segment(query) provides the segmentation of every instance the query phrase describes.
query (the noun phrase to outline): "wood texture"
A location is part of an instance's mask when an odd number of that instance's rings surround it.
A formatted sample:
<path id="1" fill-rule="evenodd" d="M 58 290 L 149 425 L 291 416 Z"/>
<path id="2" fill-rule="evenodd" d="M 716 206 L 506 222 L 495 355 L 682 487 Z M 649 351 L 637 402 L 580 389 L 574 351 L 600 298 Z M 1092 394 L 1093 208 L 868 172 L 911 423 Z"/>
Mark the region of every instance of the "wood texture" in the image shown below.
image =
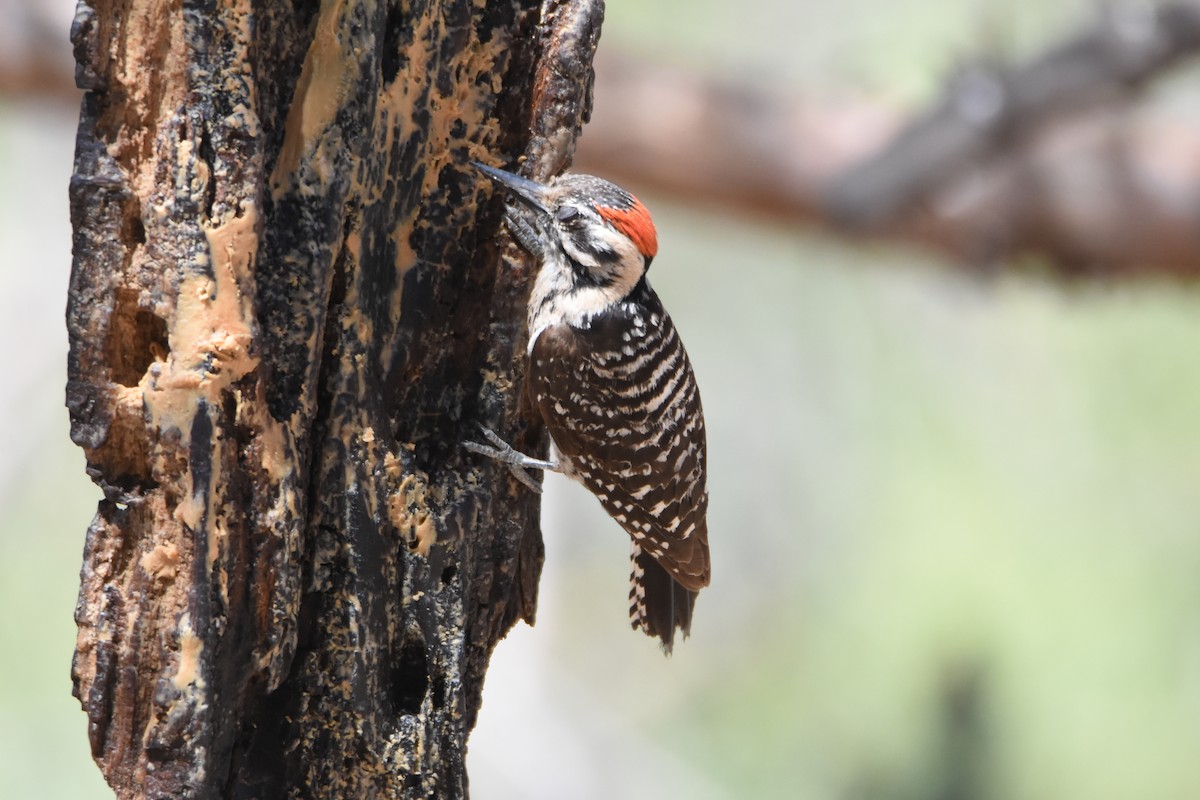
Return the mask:
<path id="1" fill-rule="evenodd" d="M 80 6 L 72 32 L 83 100 L 70 198 L 75 250 L 67 312 L 70 344 L 67 396 L 74 440 L 87 453 L 89 473 L 105 493 L 87 536 L 76 617 L 75 692 L 87 713 L 92 753 L 119 797 L 465 797 L 464 754 L 492 647 L 518 619 L 533 621 L 542 554 L 537 498 L 492 465 L 465 457 L 459 445 L 481 421 L 533 452 L 544 438 L 516 413 L 530 268 L 498 232 L 501 206 L 467 164 L 472 159 L 507 165 L 525 153 L 529 172 L 543 178 L 567 165 L 590 104 L 591 63 L 604 6 L 598 0 L 567 3 L 332 0 L 286 3 L 257 0 L 97 0 Z"/>

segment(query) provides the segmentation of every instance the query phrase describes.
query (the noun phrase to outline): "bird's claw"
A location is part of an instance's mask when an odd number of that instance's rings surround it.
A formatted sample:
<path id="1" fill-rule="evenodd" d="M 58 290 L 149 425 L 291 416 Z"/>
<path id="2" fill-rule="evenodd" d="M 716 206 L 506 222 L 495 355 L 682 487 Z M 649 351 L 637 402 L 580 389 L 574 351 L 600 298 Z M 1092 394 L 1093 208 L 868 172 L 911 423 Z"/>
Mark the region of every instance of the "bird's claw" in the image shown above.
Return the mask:
<path id="1" fill-rule="evenodd" d="M 542 493 L 542 486 L 530 476 L 525 468 L 553 469 L 557 467 L 553 463 L 531 458 L 516 450 L 492 430 L 481 424 L 479 424 L 480 431 L 493 446 L 486 445 L 471 441 L 466 441 L 461 444 L 467 450 L 504 463 L 515 478 L 529 489 L 538 494 Z"/>

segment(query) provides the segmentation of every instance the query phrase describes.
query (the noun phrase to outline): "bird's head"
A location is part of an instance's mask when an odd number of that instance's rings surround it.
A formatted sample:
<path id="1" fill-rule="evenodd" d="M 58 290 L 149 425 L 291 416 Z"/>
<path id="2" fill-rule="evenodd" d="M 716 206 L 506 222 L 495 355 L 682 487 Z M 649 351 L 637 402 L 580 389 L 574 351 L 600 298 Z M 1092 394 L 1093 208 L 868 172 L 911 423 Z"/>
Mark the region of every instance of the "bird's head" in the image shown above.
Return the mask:
<path id="1" fill-rule="evenodd" d="M 657 238 L 655 226 L 646 207 L 631 194 L 613 183 L 590 175 L 563 174 L 545 185 L 499 169 L 476 163 L 476 168 L 511 192 L 520 202 L 535 212 L 539 242 L 544 250 L 561 252 L 584 282 L 593 282 L 597 285 L 625 284 L 631 288 L 644 275 L 657 251 Z"/>

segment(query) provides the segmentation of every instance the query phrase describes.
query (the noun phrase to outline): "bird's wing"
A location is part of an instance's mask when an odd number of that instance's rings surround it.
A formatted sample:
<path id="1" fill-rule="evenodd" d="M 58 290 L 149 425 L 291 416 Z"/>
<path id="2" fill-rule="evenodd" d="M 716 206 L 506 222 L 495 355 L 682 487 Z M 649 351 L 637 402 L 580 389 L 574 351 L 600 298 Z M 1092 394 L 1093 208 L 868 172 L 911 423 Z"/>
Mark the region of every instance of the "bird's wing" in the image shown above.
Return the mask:
<path id="1" fill-rule="evenodd" d="M 710 583 L 710 564 L 707 539 L 706 441 L 702 407 L 691 365 L 673 324 L 657 302 L 650 307 L 623 307 L 595 318 L 587 330 L 555 325 L 541 332 L 532 349 L 529 374 L 531 398 L 565 461 L 567 470 L 595 494 L 611 516 L 632 536 L 635 543 L 685 589 L 694 592 Z"/>

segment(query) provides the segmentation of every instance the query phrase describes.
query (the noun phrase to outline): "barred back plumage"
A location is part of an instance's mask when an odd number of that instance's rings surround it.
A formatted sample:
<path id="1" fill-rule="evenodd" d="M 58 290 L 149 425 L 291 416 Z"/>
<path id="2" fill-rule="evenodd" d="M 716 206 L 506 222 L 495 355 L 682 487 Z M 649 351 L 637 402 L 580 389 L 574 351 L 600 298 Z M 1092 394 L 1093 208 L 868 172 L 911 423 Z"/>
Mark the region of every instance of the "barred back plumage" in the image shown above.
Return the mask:
<path id="1" fill-rule="evenodd" d="M 547 426 L 558 452 L 562 471 L 580 480 L 633 539 L 630 611 L 633 626 L 661 639 L 669 650 L 676 626 L 687 635 L 697 591 L 710 581 L 706 518 L 707 505 L 705 431 L 701 402 L 690 362 L 673 324 L 644 278 L 626 301 L 595 316 L 585 329 L 562 324 L 544 329 L 532 347 L 529 374 L 530 397 Z"/>

